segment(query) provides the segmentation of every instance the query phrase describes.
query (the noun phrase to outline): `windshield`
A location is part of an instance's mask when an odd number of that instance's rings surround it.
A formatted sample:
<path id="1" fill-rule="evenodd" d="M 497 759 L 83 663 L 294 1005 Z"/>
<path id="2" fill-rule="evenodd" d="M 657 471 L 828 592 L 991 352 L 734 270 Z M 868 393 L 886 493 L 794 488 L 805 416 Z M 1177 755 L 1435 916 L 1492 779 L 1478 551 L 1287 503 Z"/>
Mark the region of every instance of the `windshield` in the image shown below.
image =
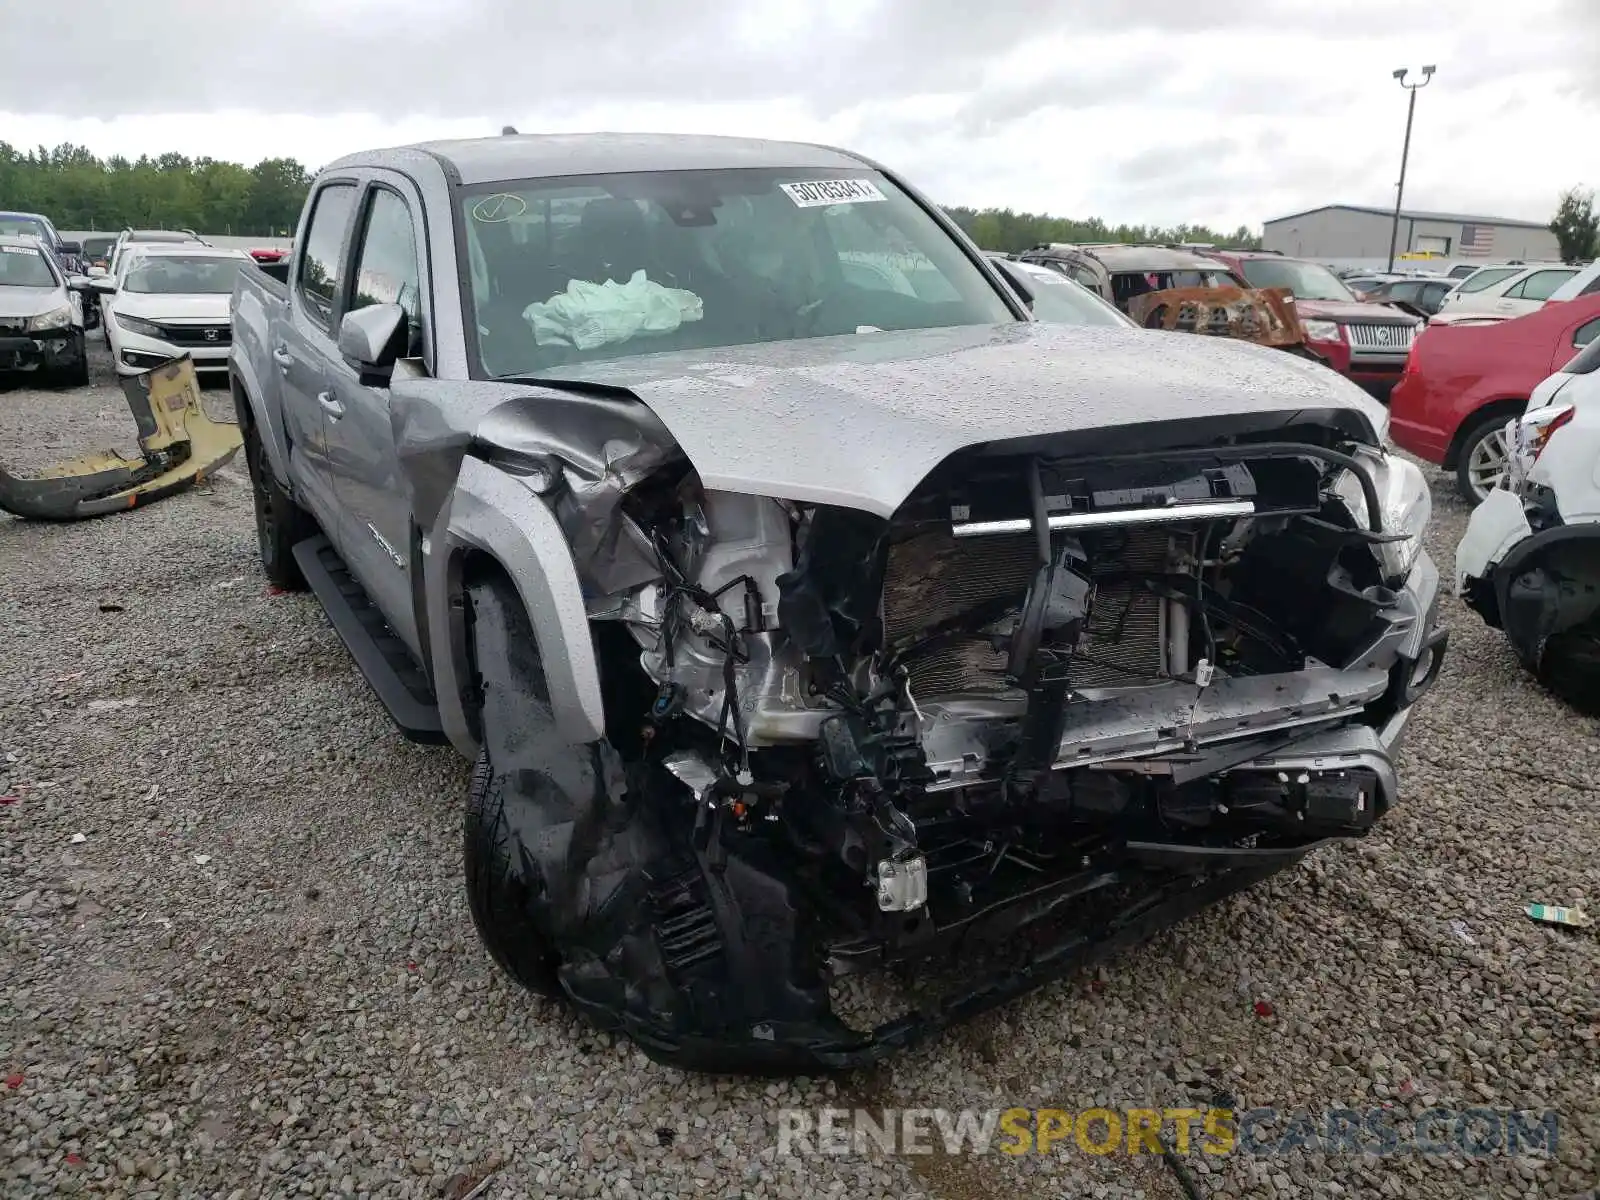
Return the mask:
<path id="1" fill-rule="evenodd" d="M 1014 263 L 1010 265 L 1031 289 L 1034 297 L 1033 313 L 1038 320 L 1051 323 L 1129 327 L 1132 322 L 1103 300 L 1059 272 L 1046 268 L 1030 268 Z"/>
<path id="2" fill-rule="evenodd" d="M 1470 293 L 1480 291 L 1517 273 L 1519 269 L 1508 267 L 1484 269 L 1469 277 L 1460 284 L 1456 290 L 1461 293 Z"/>
<path id="3" fill-rule="evenodd" d="M 0 236 L 22 236 L 39 238 L 48 243 L 52 240 L 43 222 L 36 218 L 16 215 L 0 215 Z"/>
<path id="4" fill-rule="evenodd" d="M 1318 264 L 1291 260 L 1263 259 L 1245 259 L 1241 265 L 1246 280 L 1255 288 L 1287 288 L 1297 300 L 1330 301 L 1353 301 L 1354 297 L 1349 288 L 1330 271 Z"/>
<path id="5" fill-rule="evenodd" d="M 162 294 L 231 294 L 242 259 L 180 255 L 147 255 L 139 258 L 129 269 L 121 290 L 133 293 Z"/>
<path id="6" fill-rule="evenodd" d="M 56 286 L 56 279 L 48 263 L 40 251 L 29 247 L 0 246 L 0 286 L 43 288 Z"/>
<path id="7" fill-rule="evenodd" d="M 877 172 L 764 168 L 623 174 L 493 185 L 470 192 L 460 200 L 467 264 L 464 301 L 473 312 L 482 372 L 494 377 L 524 374 L 564 364 L 654 353 L 886 330 L 985 324 L 1017 319 L 999 294 L 962 250 L 917 204 Z"/>

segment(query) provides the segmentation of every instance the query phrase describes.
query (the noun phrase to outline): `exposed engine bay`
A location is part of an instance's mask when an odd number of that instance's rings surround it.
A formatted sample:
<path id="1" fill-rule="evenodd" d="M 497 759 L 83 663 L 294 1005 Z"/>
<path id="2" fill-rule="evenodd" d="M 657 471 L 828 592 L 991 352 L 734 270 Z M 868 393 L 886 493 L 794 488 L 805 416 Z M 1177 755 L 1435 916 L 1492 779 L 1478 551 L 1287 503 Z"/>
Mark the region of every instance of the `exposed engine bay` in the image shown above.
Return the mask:
<path id="1" fill-rule="evenodd" d="M 928 1022 L 858 1035 L 831 1020 L 823 987 L 828 977 L 889 965 L 1002 957 L 975 991 L 950 1003 L 933 1025 L 1039 984 L 1052 963 L 1110 946 L 1145 922 L 1163 923 L 1292 863 L 1326 838 L 1362 836 L 1395 800 L 1387 730 L 1434 680 L 1445 636 L 1404 583 L 1418 562 L 1427 509 L 1386 525 L 1415 468 L 1306 427 L 1296 439 L 1080 458 L 965 452 L 948 459 L 887 519 L 853 509 L 703 489 L 687 462 L 670 462 L 621 494 L 603 521 L 556 496 L 552 506 L 591 557 L 579 564 L 609 677 L 607 736 L 630 769 L 628 788 L 668 808 L 649 879 L 675 878 L 649 904 L 650 958 L 681 996 L 702 995 L 669 1038 L 655 1020 L 677 1002 L 621 1003 L 617 962 L 643 953 L 605 940 L 574 956 L 566 988 L 593 1016 L 622 1026 L 660 1057 L 713 1065 L 743 1061 L 731 1043 L 767 1063 L 843 1065 L 879 1054 Z M 795 983 L 777 1003 L 756 976 Z M 723 1026 L 712 1051 L 701 1040 L 705 1021 Z"/>

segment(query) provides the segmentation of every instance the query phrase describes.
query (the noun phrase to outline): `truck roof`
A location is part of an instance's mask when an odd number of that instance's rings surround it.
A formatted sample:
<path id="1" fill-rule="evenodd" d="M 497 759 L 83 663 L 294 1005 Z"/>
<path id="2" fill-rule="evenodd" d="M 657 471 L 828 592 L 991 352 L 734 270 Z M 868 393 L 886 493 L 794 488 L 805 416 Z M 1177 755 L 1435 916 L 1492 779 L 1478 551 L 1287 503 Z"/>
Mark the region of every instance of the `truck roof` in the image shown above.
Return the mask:
<path id="1" fill-rule="evenodd" d="M 843 150 L 814 144 L 709 135 L 629 133 L 592 133 L 584 134 L 515 135 L 435 141 L 347 155 L 325 169 L 389 165 L 422 154 L 444 163 L 448 171 L 466 185 L 523 179 L 618 173 L 708 169 L 792 167 L 806 169 L 879 169 L 876 163 Z"/>
<path id="2" fill-rule="evenodd" d="M 1098 259 L 1109 272 L 1145 271 L 1159 271 L 1227 268 L 1215 259 L 1199 252 L 1161 245 L 1112 243 L 1080 244 L 1051 243 L 1032 248 L 1024 253 L 1048 257 L 1054 255 L 1064 256 L 1077 252 Z"/>

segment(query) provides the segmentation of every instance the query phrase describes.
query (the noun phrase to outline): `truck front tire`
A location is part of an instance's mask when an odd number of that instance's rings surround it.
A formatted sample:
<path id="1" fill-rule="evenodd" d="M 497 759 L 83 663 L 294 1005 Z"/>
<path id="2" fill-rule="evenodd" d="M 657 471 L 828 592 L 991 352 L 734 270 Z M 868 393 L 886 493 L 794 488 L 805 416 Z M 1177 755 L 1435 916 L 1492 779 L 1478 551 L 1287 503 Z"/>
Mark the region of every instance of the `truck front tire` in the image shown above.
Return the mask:
<path id="1" fill-rule="evenodd" d="M 294 545 L 316 533 L 315 521 L 291 499 L 277 482 L 254 422 L 243 407 L 248 401 L 237 395 L 244 454 L 252 489 L 260 558 L 264 573 L 271 585 L 287 591 L 304 591 L 307 585 L 292 554 Z"/>
<path id="2" fill-rule="evenodd" d="M 520 852 L 520 844 L 506 816 L 508 776 L 494 774 L 487 752 L 480 752 L 473 771 L 465 809 L 464 832 L 464 864 L 469 910 L 480 939 L 496 964 L 517 983 L 537 995 L 554 999 L 564 996 L 557 975 L 559 960 L 543 934 L 531 921 L 529 909 L 539 882 L 528 877 L 531 864 Z"/>
<path id="3" fill-rule="evenodd" d="M 482 943 L 496 964 L 525 989 L 550 999 L 565 996 L 558 977 L 559 958 L 541 918 L 547 905 L 546 882 L 533 846 L 528 841 L 554 810 L 566 807 L 559 781 L 549 772 L 559 764 L 523 758 L 507 750 L 504 761 L 495 762 L 496 749 L 507 749 L 501 730 L 508 720 L 517 722 L 524 736 L 549 728 L 549 695 L 529 618 L 511 581 L 496 568 L 488 568 L 468 585 L 469 638 L 479 693 L 484 696 L 483 746 L 475 763 L 465 809 L 463 837 L 464 870 L 469 910 Z"/>

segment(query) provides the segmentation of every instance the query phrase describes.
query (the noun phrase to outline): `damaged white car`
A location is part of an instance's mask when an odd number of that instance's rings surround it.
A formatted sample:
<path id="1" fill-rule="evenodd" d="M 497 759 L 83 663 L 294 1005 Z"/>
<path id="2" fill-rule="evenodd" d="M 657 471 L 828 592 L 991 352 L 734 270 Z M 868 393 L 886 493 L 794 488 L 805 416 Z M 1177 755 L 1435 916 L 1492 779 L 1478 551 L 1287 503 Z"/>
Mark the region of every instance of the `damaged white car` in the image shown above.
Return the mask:
<path id="1" fill-rule="evenodd" d="M 1506 438 L 1510 451 L 1505 482 L 1476 507 L 1455 555 L 1457 593 L 1492 627 L 1503 630 L 1522 665 L 1555 694 L 1584 713 L 1600 716 L 1600 343 L 1597 339 L 1533 391 L 1525 413 L 1507 423 Z"/>
<path id="2" fill-rule="evenodd" d="M 1326 839 L 1363 836 L 1398 799 L 1392 751 L 1445 654 L 1436 569 L 1421 546 L 1430 492 L 1416 467 L 1384 452 L 1384 410 L 1348 381 L 1312 363 L 1240 342 L 1034 320 L 1021 275 L 1008 283 L 938 208 L 882 166 L 834 148 L 737 139 L 595 135 L 446 142 L 353 156 L 324 169 L 312 189 L 289 263 L 240 271 L 231 360 L 267 574 L 282 586 L 310 584 L 375 690 L 410 737 L 448 741 L 477 764 L 465 817 L 465 869 L 473 918 L 491 955 L 518 980 L 629 1036 L 656 1058 L 700 1069 L 810 1070 L 859 1064 L 1025 991 L 1292 864 Z M 941 1000 L 873 1029 L 851 1029 L 830 1010 L 828 982 L 849 971 L 953 962 L 964 982 Z"/>

